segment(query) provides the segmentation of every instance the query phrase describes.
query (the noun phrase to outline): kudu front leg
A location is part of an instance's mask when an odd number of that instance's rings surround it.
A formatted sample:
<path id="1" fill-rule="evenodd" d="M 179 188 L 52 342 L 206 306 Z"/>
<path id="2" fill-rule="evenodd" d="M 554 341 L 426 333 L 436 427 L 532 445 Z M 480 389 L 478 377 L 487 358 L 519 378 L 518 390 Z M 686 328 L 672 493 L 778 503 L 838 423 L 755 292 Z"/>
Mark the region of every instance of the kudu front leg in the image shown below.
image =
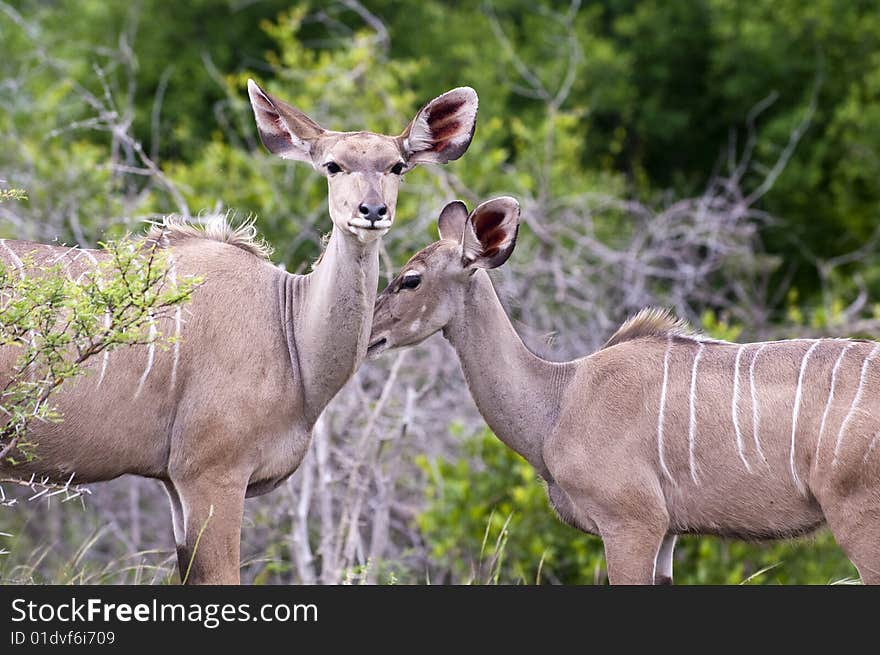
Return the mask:
<path id="1" fill-rule="evenodd" d="M 179 495 L 173 484 L 169 481 L 163 481 L 163 485 L 168 496 L 171 513 L 173 533 L 177 553 L 178 567 L 181 581 L 185 578 L 186 554 L 186 537 L 183 508 L 181 500 Z"/>
<path id="2" fill-rule="evenodd" d="M 676 534 L 667 534 L 663 540 L 656 556 L 654 576 L 654 584 L 659 585 L 669 585 L 673 584 L 673 556 L 677 538 Z"/>
<path id="3" fill-rule="evenodd" d="M 240 544 L 243 509 L 247 480 L 232 476 L 225 480 L 215 475 L 203 475 L 196 478 L 174 481 L 173 485 L 179 497 L 183 512 L 184 544 L 178 544 L 178 561 L 182 584 L 240 584 Z"/>
<path id="4" fill-rule="evenodd" d="M 652 585 L 661 581 L 662 574 L 655 579 L 655 567 L 668 556 L 669 564 L 669 575 L 671 579 L 671 558 L 675 538 L 668 542 L 669 518 L 659 487 L 651 476 L 645 476 L 617 486 L 609 485 L 602 490 L 601 502 L 597 503 L 598 491 L 588 488 L 577 489 L 572 483 L 566 492 L 572 501 L 571 508 L 579 526 L 594 525 L 603 541 L 609 582 L 614 585 Z"/>
<path id="5" fill-rule="evenodd" d="M 614 585 L 649 585 L 666 582 L 660 574 L 655 580 L 655 567 L 665 539 L 665 533 L 648 529 L 641 525 L 617 526 L 611 530 L 602 532 L 601 536 L 604 544 L 609 582 Z"/>

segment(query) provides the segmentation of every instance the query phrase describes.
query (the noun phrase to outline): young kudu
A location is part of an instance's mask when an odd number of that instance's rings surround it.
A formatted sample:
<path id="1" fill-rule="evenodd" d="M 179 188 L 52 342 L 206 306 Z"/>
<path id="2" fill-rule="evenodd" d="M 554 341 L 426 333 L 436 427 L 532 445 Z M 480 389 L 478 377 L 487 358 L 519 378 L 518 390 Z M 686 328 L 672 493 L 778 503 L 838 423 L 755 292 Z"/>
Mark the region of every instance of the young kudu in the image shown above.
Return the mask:
<path id="1" fill-rule="evenodd" d="M 442 163 L 459 158 L 468 147 L 475 127 L 477 96 L 471 88 L 453 89 L 424 106 L 400 136 L 325 130 L 297 109 L 267 94 L 251 81 L 248 88 L 261 139 L 268 150 L 284 158 L 305 161 L 327 176 L 332 233 L 319 264 L 309 275 L 291 275 L 267 262 L 247 235 L 222 226 L 203 232 L 171 222 L 148 237 L 171 252 L 175 276 L 194 274 L 204 279 L 189 306 L 185 322 L 180 315 L 158 326 L 159 333 L 181 337 L 170 349 L 134 348 L 115 351 L 90 375 L 64 386 L 53 399 L 63 416 L 63 423 L 36 426 L 29 439 L 36 443 L 37 461 L 16 466 L 0 463 L 2 475 L 29 476 L 33 472 L 65 482 L 73 472 L 79 482 L 107 480 L 128 473 L 162 480 L 170 498 L 181 578 L 193 583 L 238 583 L 241 527 L 244 498 L 270 491 L 297 469 L 308 448 L 312 427 L 322 410 L 358 368 L 365 355 L 378 283 L 378 240 L 393 223 L 400 175 L 418 163 Z M 65 260 L 72 276 L 102 258 L 102 252 L 52 247 L 27 242 L 1 241 L 0 255 L 8 265 L 20 267 L 27 256 L 38 264 Z M 0 351 L 0 379 L 16 359 L 16 351 Z"/>
<path id="2" fill-rule="evenodd" d="M 480 412 L 497 437 L 531 463 L 547 484 L 549 499 L 563 521 L 604 540 L 609 580 L 615 584 L 671 583 L 673 551 L 677 534 L 708 534 L 749 539 L 783 538 L 803 534 L 826 522 L 866 583 L 880 582 L 880 344 L 864 340 L 808 339 L 742 344 L 714 340 L 693 332 L 661 310 L 645 310 L 626 322 L 599 352 L 570 362 L 548 362 L 531 353 L 516 334 L 485 270 L 503 264 L 515 247 L 519 210 L 516 200 L 501 197 L 478 206 L 470 216 L 462 202 L 448 204 L 439 217 L 440 240 L 415 255 L 378 298 L 368 355 L 418 343 L 440 329 L 458 354 L 467 384 Z"/>

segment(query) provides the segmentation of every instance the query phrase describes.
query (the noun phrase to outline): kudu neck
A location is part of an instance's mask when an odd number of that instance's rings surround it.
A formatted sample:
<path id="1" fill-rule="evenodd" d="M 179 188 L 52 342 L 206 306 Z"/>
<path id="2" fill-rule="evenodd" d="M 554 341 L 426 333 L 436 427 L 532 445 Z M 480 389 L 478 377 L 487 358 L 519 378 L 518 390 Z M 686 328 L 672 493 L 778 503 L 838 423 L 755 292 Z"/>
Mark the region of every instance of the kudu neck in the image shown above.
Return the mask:
<path id="1" fill-rule="evenodd" d="M 298 373 L 301 380 L 306 418 L 313 424 L 326 406 L 356 371 L 366 355 L 378 282 L 378 240 L 363 244 L 334 227 L 324 252 L 314 271 L 305 276 L 290 276 L 286 310 L 289 317 L 285 320 L 288 342 L 293 342 Z"/>
<path id="2" fill-rule="evenodd" d="M 554 428 L 559 416 L 563 393 L 572 374 L 571 364 L 546 361 L 529 351 L 513 327 L 486 272 L 479 270 L 471 276 L 464 306 L 444 328 L 444 334 L 458 353 L 468 387 L 482 416 L 499 439 L 522 456 L 546 477 L 542 453 L 544 439 Z"/>

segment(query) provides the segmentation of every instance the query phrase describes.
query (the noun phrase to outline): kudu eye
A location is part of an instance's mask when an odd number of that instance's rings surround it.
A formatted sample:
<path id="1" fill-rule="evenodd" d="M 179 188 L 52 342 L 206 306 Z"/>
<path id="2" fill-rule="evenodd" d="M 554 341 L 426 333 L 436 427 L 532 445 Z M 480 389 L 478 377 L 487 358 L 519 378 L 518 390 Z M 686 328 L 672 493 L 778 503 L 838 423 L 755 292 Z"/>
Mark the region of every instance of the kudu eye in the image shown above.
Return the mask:
<path id="1" fill-rule="evenodd" d="M 341 172 L 341 167 L 335 162 L 332 161 L 325 164 L 325 166 L 329 174 L 335 174 Z"/>
<path id="2" fill-rule="evenodd" d="M 405 165 L 403 162 L 398 162 L 391 168 L 391 172 L 396 175 L 400 175 L 403 173 Z"/>
<path id="3" fill-rule="evenodd" d="M 406 289 L 415 289 L 420 285 L 421 281 L 421 276 L 417 273 L 410 273 L 403 277 L 401 282 L 400 287 Z"/>

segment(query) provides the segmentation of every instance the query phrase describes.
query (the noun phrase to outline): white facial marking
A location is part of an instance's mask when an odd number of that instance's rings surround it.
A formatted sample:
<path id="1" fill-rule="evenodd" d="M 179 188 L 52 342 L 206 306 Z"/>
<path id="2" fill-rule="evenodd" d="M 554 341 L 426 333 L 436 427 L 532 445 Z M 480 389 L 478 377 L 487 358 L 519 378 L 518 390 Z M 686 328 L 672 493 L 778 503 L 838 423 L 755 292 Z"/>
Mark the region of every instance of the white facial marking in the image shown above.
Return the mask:
<path id="1" fill-rule="evenodd" d="M 364 218 L 358 216 L 350 219 L 348 223 L 350 227 L 377 230 L 385 229 L 389 228 L 392 224 L 391 220 L 387 219 L 383 219 L 375 222 L 371 222 Z"/>
<path id="2" fill-rule="evenodd" d="M 698 343 L 698 349 L 694 359 L 691 376 L 689 400 L 690 417 L 689 426 L 689 464 L 691 476 L 695 484 L 699 484 L 696 473 L 696 467 L 694 455 L 696 430 L 696 408 L 695 404 L 696 394 L 696 385 L 698 366 L 705 347 L 703 343 Z"/>
<path id="3" fill-rule="evenodd" d="M 421 326 L 421 321 L 418 319 L 415 320 L 411 326 L 409 330 L 412 333 L 417 333 Z"/>
<path id="4" fill-rule="evenodd" d="M 757 359 L 760 354 L 768 344 L 764 342 L 756 351 L 749 366 L 750 392 L 753 410 L 753 437 L 756 449 L 761 458 L 767 463 L 767 460 L 761 448 L 759 436 L 759 418 L 758 401 L 755 380 L 755 367 Z M 741 452 L 741 457 L 744 457 Z"/>
<path id="5" fill-rule="evenodd" d="M 842 349 L 838 357 L 832 370 L 829 395 L 825 406 L 820 424 L 820 427 L 815 450 L 815 459 L 818 461 L 825 426 L 828 415 L 834 399 L 838 371 L 843 361 L 847 351 L 855 345 L 852 341 Z"/>
<path id="6" fill-rule="evenodd" d="M 801 363 L 792 412 L 792 424 L 790 446 L 790 468 L 793 481 L 798 490 L 803 494 L 805 490 L 803 485 L 797 474 L 795 463 L 795 445 L 796 433 L 799 410 L 801 402 L 803 382 L 807 365 L 810 357 L 822 341 L 816 340 L 804 355 Z"/>
<path id="7" fill-rule="evenodd" d="M 875 344 L 868 356 L 864 360 L 862 365 L 858 387 L 849 410 L 843 422 L 839 431 L 833 454 L 832 466 L 836 466 L 840 447 L 844 433 L 854 413 L 861 398 L 868 368 L 870 363 L 876 356 L 880 348 L 880 344 Z"/>
<path id="8" fill-rule="evenodd" d="M 661 391 L 659 404 L 657 433 L 658 435 L 658 450 L 660 466 L 665 476 L 675 485 L 675 481 L 668 469 L 664 460 L 663 437 L 663 428 L 666 397 L 668 381 L 669 357 L 673 342 L 671 336 L 667 341 L 667 346 L 664 354 L 663 367 L 663 374 Z"/>

